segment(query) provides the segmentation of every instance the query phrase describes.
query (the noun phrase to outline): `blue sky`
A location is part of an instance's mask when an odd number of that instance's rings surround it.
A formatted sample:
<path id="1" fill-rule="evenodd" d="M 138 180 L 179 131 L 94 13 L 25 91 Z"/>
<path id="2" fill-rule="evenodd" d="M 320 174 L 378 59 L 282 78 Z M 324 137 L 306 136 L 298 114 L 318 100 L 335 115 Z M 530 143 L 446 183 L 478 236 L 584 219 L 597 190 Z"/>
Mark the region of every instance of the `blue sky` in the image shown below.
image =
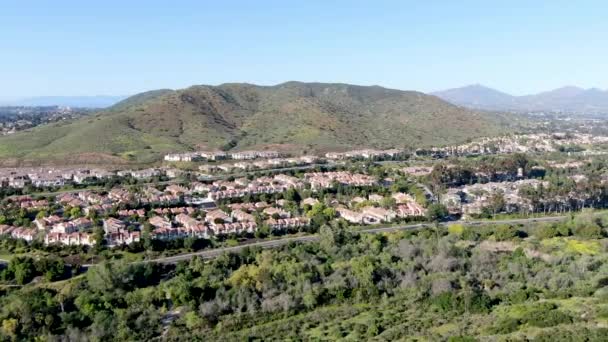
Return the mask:
<path id="1" fill-rule="evenodd" d="M 516 94 L 530 93 L 566 85 L 608 88 L 608 3 L 601 1 L 345 1 L 338 0 L 274 1 L 81 1 L 36 1 L 7 0 L 0 2 L 0 98 L 47 95 L 120 95 L 160 88 L 180 88 L 195 84 L 217 84 L 227 82 L 274 84 L 290 80 L 352 83 L 367 85 L 376 84 L 392 88 L 431 91 L 474 83 L 480 83 Z"/>

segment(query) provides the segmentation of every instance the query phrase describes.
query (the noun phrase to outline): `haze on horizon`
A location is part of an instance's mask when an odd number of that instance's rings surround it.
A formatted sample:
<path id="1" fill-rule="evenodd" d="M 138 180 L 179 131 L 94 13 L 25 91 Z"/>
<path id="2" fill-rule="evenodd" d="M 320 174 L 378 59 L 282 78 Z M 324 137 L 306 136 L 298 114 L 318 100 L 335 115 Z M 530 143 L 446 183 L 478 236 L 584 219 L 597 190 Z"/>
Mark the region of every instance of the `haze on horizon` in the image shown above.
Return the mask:
<path id="1" fill-rule="evenodd" d="M 217 84 L 229 82 L 242 82 L 270 85 L 291 80 L 325 82 L 338 82 L 431 92 L 471 84 L 481 84 L 515 95 L 530 94 L 570 85 L 586 88 L 608 88 L 604 58 L 608 53 L 605 37 L 608 31 L 605 15 L 608 5 L 600 1 L 567 2 L 563 1 L 513 1 L 501 4 L 473 1 L 427 4 L 411 1 L 352 2 L 348 1 L 287 3 L 279 1 L 250 2 L 240 1 L 205 3 L 190 1 L 132 3 L 126 4 L 115 0 L 93 3 L 75 1 L 40 1 L 4 3 L 0 16 L 0 73 L 4 82 L 0 83 L 0 100 L 40 96 L 127 95 L 158 88 L 182 88 L 194 84 Z"/>

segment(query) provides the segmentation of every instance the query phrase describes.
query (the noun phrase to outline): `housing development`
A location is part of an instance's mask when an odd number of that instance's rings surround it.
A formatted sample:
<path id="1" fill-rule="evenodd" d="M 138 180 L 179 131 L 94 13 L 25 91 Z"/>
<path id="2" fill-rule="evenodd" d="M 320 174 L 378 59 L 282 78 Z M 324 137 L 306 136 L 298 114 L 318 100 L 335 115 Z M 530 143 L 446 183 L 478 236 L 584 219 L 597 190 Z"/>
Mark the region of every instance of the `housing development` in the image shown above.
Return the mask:
<path id="1" fill-rule="evenodd" d="M 0 225 L 0 233 L 28 241 L 40 238 L 47 244 L 80 245 L 92 246 L 101 237 L 109 247 L 141 241 L 142 233 L 147 227 L 150 238 L 163 240 L 189 237 L 210 239 L 215 236 L 231 234 L 253 234 L 261 227 L 271 232 L 301 230 L 311 224 L 311 213 L 325 207 L 317 197 L 318 193 L 336 186 L 363 188 L 379 187 L 382 182 L 373 176 L 345 171 L 330 172 L 308 172 L 298 177 L 282 174 L 252 178 L 238 178 L 231 181 L 221 180 L 210 182 L 192 182 L 186 186 L 175 184 L 164 186 L 144 185 L 136 190 L 125 187 L 116 187 L 106 191 L 76 191 L 56 195 L 49 199 L 36 199 L 28 195 L 10 197 L 5 203 L 5 210 L 22 210 L 36 217 L 30 224 L 23 220 L 24 226 Z M 333 200 L 326 208 L 336 208 L 332 217 L 340 216 L 349 222 L 363 224 L 391 222 L 396 218 L 423 217 L 426 211 L 411 196 L 398 192 L 386 197 L 394 202 L 384 208 L 378 207 L 385 200 L 384 196 L 372 193 L 367 198 L 357 197 L 351 199 Z M 282 198 L 284 194 L 291 191 L 306 193 L 309 197 L 297 201 Z M 95 235 L 94 226 L 103 227 L 103 235 Z M 360 208 L 361 203 L 368 204 Z"/>
<path id="2" fill-rule="evenodd" d="M 317 231 L 321 225 L 333 221 L 341 221 L 353 225 L 371 225 L 427 220 L 429 206 L 443 206 L 446 211 L 443 218 L 472 219 L 500 214 L 531 214 L 550 211 L 563 212 L 604 205 L 603 191 L 608 181 L 608 174 L 588 174 L 593 161 L 587 157 L 589 151 L 605 145 L 608 138 L 599 135 L 550 133 L 484 139 L 464 145 L 417 151 L 367 149 L 341 152 L 329 152 L 321 156 L 286 156 L 274 151 L 248 151 L 227 153 L 216 151 L 165 155 L 166 164 L 161 167 L 110 171 L 98 168 L 76 167 L 0 168 L 0 188 L 8 195 L 2 204 L 3 217 L 0 234 L 29 242 L 40 241 L 46 245 L 119 246 L 142 242 L 144 238 L 163 241 L 188 238 L 212 240 L 228 236 L 264 236 Z M 533 159 L 520 154 L 524 152 L 548 153 L 559 152 L 561 148 L 569 157 L 565 160 Z M 496 155 L 496 161 L 465 159 L 480 155 Z M 555 178 L 552 174 L 560 175 L 561 189 L 554 189 Z M 590 191 L 578 191 L 583 187 L 597 186 Z M 549 191 L 559 192 L 547 197 Z"/>

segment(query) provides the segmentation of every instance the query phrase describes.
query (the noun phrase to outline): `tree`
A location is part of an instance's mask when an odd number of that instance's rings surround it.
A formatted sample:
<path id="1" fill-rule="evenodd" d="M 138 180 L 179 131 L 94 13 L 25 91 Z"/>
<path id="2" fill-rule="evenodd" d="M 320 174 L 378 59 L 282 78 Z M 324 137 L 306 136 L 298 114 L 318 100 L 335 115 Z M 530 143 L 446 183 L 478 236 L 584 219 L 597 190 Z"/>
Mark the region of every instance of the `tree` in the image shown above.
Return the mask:
<path id="1" fill-rule="evenodd" d="M 301 197 L 298 191 L 294 188 L 290 188 L 285 192 L 284 197 L 286 200 L 295 202 L 299 203 L 301 201 Z"/>
<path id="2" fill-rule="evenodd" d="M 396 201 L 394 198 L 390 197 L 384 197 L 381 201 L 381 206 L 386 209 L 389 209 L 395 206 L 396 205 Z"/>
<path id="3" fill-rule="evenodd" d="M 88 218 L 91 220 L 95 221 L 98 217 L 98 214 L 96 210 L 89 210 L 88 214 Z"/>
<path id="4" fill-rule="evenodd" d="M 66 268 L 65 264 L 63 260 L 59 258 L 50 257 L 48 258 L 41 258 L 35 262 L 35 267 L 38 274 L 43 274 L 47 281 L 54 281 L 60 279 L 64 276 L 66 272 Z"/>
<path id="5" fill-rule="evenodd" d="M 431 221 L 435 222 L 440 221 L 448 217 L 449 213 L 447 207 L 445 206 L 446 205 L 434 203 L 436 204 L 431 204 L 427 209 L 427 218 Z"/>
<path id="6" fill-rule="evenodd" d="M 266 224 L 261 224 L 255 232 L 255 237 L 258 238 L 262 239 L 267 237 L 270 235 L 271 231 L 270 227 Z"/>
<path id="7" fill-rule="evenodd" d="M 36 219 L 41 219 L 47 216 L 47 212 L 43 210 L 42 210 L 38 212 L 36 216 Z"/>
<path id="8" fill-rule="evenodd" d="M 16 335 L 19 324 L 18 320 L 14 318 L 10 318 L 2 321 L 2 333 L 8 337 L 12 340 L 16 340 L 17 336 Z"/>
<path id="9" fill-rule="evenodd" d="M 99 227 L 95 227 L 93 232 L 93 236 L 95 241 L 95 249 L 98 251 L 102 249 L 105 243 L 105 232 L 103 228 Z"/>
<path id="10" fill-rule="evenodd" d="M 506 203 L 503 192 L 501 191 L 497 191 L 491 195 L 490 201 L 490 205 L 493 215 L 495 215 L 498 213 L 502 212 L 506 207 Z"/>
<path id="11" fill-rule="evenodd" d="M 322 211 L 322 212 L 324 216 L 325 216 L 327 220 L 330 220 L 336 217 L 337 215 L 337 213 L 335 209 L 330 207 L 326 208 Z"/>
<path id="12" fill-rule="evenodd" d="M 29 257 L 16 257 L 10 261 L 8 269 L 14 276 L 16 282 L 21 285 L 25 284 L 32 280 L 35 274 L 35 267 L 33 259 Z"/>
<path id="13" fill-rule="evenodd" d="M 319 242 L 322 249 L 329 254 L 336 246 L 336 241 L 335 237 L 334 232 L 331 227 L 327 225 L 322 225 L 319 231 Z"/>
<path id="14" fill-rule="evenodd" d="M 81 216 L 81 211 L 80 207 L 74 207 L 70 209 L 69 214 L 71 218 L 77 218 Z"/>

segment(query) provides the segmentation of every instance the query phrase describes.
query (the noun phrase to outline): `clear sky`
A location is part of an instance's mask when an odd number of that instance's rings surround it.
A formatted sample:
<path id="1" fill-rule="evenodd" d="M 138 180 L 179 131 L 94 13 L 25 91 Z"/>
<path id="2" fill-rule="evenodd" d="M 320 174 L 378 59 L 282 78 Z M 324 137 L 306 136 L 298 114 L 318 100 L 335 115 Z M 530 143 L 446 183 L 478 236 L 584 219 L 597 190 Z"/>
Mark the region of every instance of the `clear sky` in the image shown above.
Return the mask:
<path id="1" fill-rule="evenodd" d="M 126 95 L 157 88 L 180 88 L 195 84 L 217 84 L 227 82 L 274 84 L 290 80 L 352 83 L 367 85 L 376 84 L 392 88 L 431 91 L 474 83 L 480 83 L 515 94 L 531 93 L 567 85 L 608 89 L 608 1 L 513 1 L 394 1 L 290 0 L 274 1 L 255 0 L 245 1 L 213 0 L 190 1 L 38 0 L 3 0 L 0 4 L 0 98 L 47 95 Z"/>

